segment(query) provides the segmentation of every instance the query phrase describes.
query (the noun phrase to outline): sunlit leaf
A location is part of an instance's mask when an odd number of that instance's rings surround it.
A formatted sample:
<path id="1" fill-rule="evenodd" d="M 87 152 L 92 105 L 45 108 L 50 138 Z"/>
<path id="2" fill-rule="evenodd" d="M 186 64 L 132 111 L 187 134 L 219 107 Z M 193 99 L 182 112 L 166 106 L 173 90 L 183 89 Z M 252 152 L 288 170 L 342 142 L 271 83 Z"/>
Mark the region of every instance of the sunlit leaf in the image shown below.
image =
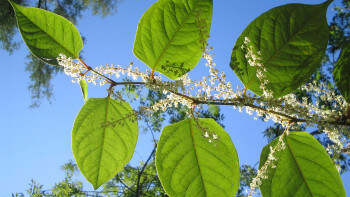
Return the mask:
<path id="1" fill-rule="evenodd" d="M 157 148 L 156 155 L 156 168 L 163 187 L 169 196 L 234 196 L 238 189 L 239 183 L 239 168 L 237 152 L 229 136 L 220 125 L 212 119 L 198 119 L 198 124 L 195 119 L 191 118 L 165 127 L 162 132 Z M 218 139 L 213 139 L 214 134 Z M 206 137 L 206 131 L 209 137 Z"/>
<path id="2" fill-rule="evenodd" d="M 275 157 L 279 160 L 275 161 L 276 168 L 268 168 L 268 178 L 263 180 L 260 189 L 263 196 L 274 196 L 278 197 L 283 196 L 297 196 L 306 197 L 310 196 L 345 197 L 345 191 L 339 174 L 333 162 L 323 146 L 312 136 L 306 132 L 290 132 L 290 135 L 284 137 L 286 148 L 276 153 L 275 152 Z M 273 146 L 279 141 L 276 139 L 263 148 L 260 158 L 259 168 L 264 164 L 268 157 L 270 150 L 270 146 Z"/>
<path id="3" fill-rule="evenodd" d="M 88 100 L 80 111 L 74 123 L 72 134 L 72 146 L 73 154 L 80 171 L 93 186 L 95 190 L 104 183 L 115 176 L 131 159 L 135 148 L 138 136 L 138 124 L 131 106 L 126 102 L 117 101 L 109 97 L 104 98 L 91 98 Z"/>
<path id="4" fill-rule="evenodd" d="M 77 58 L 79 57 L 79 53 L 83 47 L 82 39 L 78 31 L 72 23 L 63 17 L 48 11 L 37 8 L 28 7 L 24 7 L 10 1 L 15 11 L 18 24 L 22 37 L 31 52 L 38 58 L 46 63 L 53 65 L 58 65 L 56 59 L 60 53 L 64 54 L 68 57 Z"/>
<path id="5" fill-rule="evenodd" d="M 87 90 L 88 86 L 86 80 L 84 79 L 82 79 L 79 81 L 80 85 L 82 94 L 85 102 L 87 101 L 87 94 L 88 94 Z"/>
<path id="6" fill-rule="evenodd" d="M 212 14 L 212 0 L 159 0 L 148 9 L 142 17 L 138 25 L 133 51 L 136 56 L 153 70 L 158 71 L 171 79 L 176 79 L 193 69 L 199 61 L 203 52 L 203 48 L 206 44 L 210 29 Z"/>
<path id="7" fill-rule="evenodd" d="M 237 40 L 232 53 L 230 66 L 245 86 L 253 92 L 259 95 L 263 94 L 260 88 L 260 81 L 257 75 L 257 67 L 248 65 L 248 60 L 245 56 L 247 51 L 244 41 L 246 36 L 251 40 L 248 45 L 252 47 L 253 52 L 256 56 L 260 50 L 260 61 L 267 70 L 266 75 L 268 82 L 267 89 L 273 91 L 274 98 L 280 97 L 292 92 L 306 82 L 321 64 L 321 61 L 324 56 L 328 41 L 329 33 L 326 16 L 327 7 L 331 1 L 324 2 L 326 3 L 316 5 L 294 4 L 290 4 L 274 8 L 261 15 L 248 25 Z"/>

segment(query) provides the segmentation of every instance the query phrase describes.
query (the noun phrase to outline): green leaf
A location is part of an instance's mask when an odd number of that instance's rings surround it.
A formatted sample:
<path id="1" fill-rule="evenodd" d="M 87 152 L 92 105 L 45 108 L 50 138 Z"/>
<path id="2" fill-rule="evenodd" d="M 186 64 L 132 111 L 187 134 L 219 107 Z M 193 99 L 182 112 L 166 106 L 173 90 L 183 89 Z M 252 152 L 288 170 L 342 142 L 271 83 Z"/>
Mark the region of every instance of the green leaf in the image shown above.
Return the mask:
<path id="1" fill-rule="evenodd" d="M 211 23 L 213 5 L 211 0 L 159 0 L 148 9 L 142 17 L 138 25 L 133 51 L 136 56 L 153 70 L 158 71 L 171 79 L 176 79 L 193 69 L 199 61 L 203 52 L 209 34 Z"/>
<path id="2" fill-rule="evenodd" d="M 137 142 L 138 134 L 138 124 L 133 114 L 134 113 L 130 105 L 126 102 L 117 101 L 109 97 L 104 98 L 90 98 L 81 109 L 74 123 L 72 134 L 72 146 L 73 154 L 80 171 L 93 186 L 95 190 L 104 183 L 115 176 L 131 159 Z"/>
<path id="3" fill-rule="evenodd" d="M 339 90 L 348 103 L 350 103 L 350 42 L 348 42 L 344 48 L 342 50 L 338 60 L 334 68 L 333 74 L 333 78 L 336 85 Z"/>
<path id="4" fill-rule="evenodd" d="M 260 50 L 260 61 L 267 70 L 266 74 L 266 78 L 269 82 L 266 89 L 273 91 L 274 98 L 281 97 L 292 92 L 306 82 L 321 64 L 321 61 L 324 56 L 328 41 L 329 33 L 326 16 L 327 7 L 331 1 L 324 2 L 326 3 L 316 5 L 294 4 L 290 4 L 274 8 L 261 15 L 248 25 L 237 40 L 232 53 L 230 65 L 236 74 L 245 86 L 257 95 L 261 95 L 263 91 L 260 88 L 260 80 L 256 77 L 257 70 L 255 66 L 250 66 L 246 57 L 245 59 L 246 48 L 242 48 L 246 36 L 250 39 L 249 47 L 251 45 L 256 56 Z"/>
<path id="5" fill-rule="evenodd" d="M 268 179 L 263 179 L 260 188 L 263 196 L 274 196 L 278 197 L 283 196 L 300 196 L 305 197 L 310 196 L 345 197 L 345 191 L 339 174 L 329 155 L 321 144 L 312 136 L 306 132 L 290 132 L 290 135 L 284 137 L 286 148 L 274 154 L 277 159 L 278 157 L 278 161 L 275 161 L 276 168 L 268 168 Z M 274 146 L 278 142 L 278 138 L 273 141 L 263 148 L 260 158 L 259 169 L 266 161 L 270 151 L 270 146 Z"/>
<path id="6" fill-rule="evenodd" d="M 234 196 L 238 189 L 239 185 L 239 166 L 237 152 L 229 136 L 219 124 L 212 119 L 198 119 L 199 127 L 197 122 L 191 118 L 165 127 L 162 132 L 157 146 L 156 157 L 156 166 L 159 177 L 163 187 L 169 196 Z M 211 144 L 208 139 L 212 139 L 213 134 L 217 135 L 218 139 L 214 140 Z M 205 132 L 211 133 L 209 138 L 205 137 Z"/>
<path id="7" fill-rule="evenodd" d="M 10 1 L 15 11 L 18 24 L 22 37 L 31 52 L 38 58 L 46 63 L 57 66 L 58 64 L 56 59 L 60 53 L 64 54 L 68 57 L 77 58 L 79 57 L 79 53 L 83 47 L 82 39 L 78 31 L 72 23 L 63 17 L 48 11 L 37 8 L 23 7 L 11 1 Z"/>
<path id="8" fill-rule="evenodd" d="M 84 100 L 86 103 L 87 98 L 87 94 L 88 94 L 87 90 L 88 86 L 86 80 L 85 79 L 81 79 L 79 83 L 80 83 L 81 91 L 83 95 Z"/>

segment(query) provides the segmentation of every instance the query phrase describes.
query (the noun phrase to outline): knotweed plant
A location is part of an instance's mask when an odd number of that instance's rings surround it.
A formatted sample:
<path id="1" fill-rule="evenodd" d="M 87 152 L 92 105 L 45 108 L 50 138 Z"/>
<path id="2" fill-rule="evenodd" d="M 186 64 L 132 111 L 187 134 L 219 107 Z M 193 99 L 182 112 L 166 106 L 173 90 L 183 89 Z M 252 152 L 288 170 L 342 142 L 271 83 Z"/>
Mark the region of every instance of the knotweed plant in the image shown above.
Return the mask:
<path id="1" fill-rule="evenodd" d="M 116 175 L 131 160 L 138 137 L 138 120 L 146 116 L 151 117 L 154 113 L 163 112 L 170 108 L 181 106 L 187 110 L 188 119 L 164 127 L 159 140 L 155 157 L 157 172 L 163 187 L 169 196 L 232 196 L 237 192 L 239 185 L 239 165 L 237 152 L 230 137 L 222 127 L 212 119 L 199 118 L 197 111 L 207 105 L 232 106 L 233 110 L 244 111 L 255 119 L 271 120 L 285 128 L 284 132 L 262 150 L 257 175 L 252 181 L 248 195 L 253 195 L 259 187 L 263 196 L 282 196 L 289 195 L 312 196 L 320 194 L 328 196 L 345 196 L 345 191 L 335 164 L 342 150 L 348 150 L 347 140 L 349 136 L 350 117 L 349 98 L 349 62 L 346 46 L 336 66 L 334 76 L 335 82 L 342 95 L 338 94 L 326 85 L 318 82 L 306 83 L 319 66 L 326 50 L 328 39 L 328 27 L 326 19 L 326 10 L 332 0 L 316 5 L 290 4 L 271 9 L 254 20 L 243 32 L 233 48 L 230 66 L 244 85 L 243 89 L 227 80 L 225 73 L 218 70 L 213 59 L 212 48 L 207 45 L 212 18 L 213 0 L 159 0 L 148 9 L 141 19 L 137 29 L 133 53 L 151 69 L 143 71 L 131 63 L 127 66 L 107 64 L 92 68 L 79 58 L 79 53 L 82 48 L 82 40 L 76 28 L 64 18 L 39 9 L 20 6 L 10 1 L 16 13 L 20 30 L 28 47 L 38 58 L 47 63 L 63 67 L 64 73 L 72 77 L 72 82 L 80 84 L 86 102 L 75 120 L 72 133 L 72 147 L 74 156 L 80 171 L 96 189 Z M 134 111 L 129 104 L 120 97 L 119 85 L 137 85 L 163 93 L 165 98 L 149 106 L 143 106 Z M 314 128 L 324 132 L 332 142 L 326 150 L 309 132 L 295 131 L 299 126 Z M 87 87 L 88 83 L 107 87 L 107 97 L 87 99 Z M 189 72 L 196 66 L 201 58 L 206 60 L 205 68 L 210 72 L 199 80 L 191 79 Z M 292 93 L 298 90 L 303 91 L 314 96 L 317 101 Z M 44 47 L 38 42 L 38 37 L 50 44 Z M 327 107 L 324 103 L 332 103 L 332 108 Z M 48 28 L 47 23 L 55 24 Z M 38 36 L 31 36 L 39 31 Z M 129 79 L 123 82 L 122 77 Z"/>
<path id="2" fill-rule="evenodd" d="M 268 167 L 276 168 L 274 162 L 278 160 L 273 154 L 285 148 L 284 136 L 289 134 L 289 128 L 303 124 L 310 127 L 317 127 L 324 132 L 334 144 L 326 148 L 330 153 L 334 151 L 340 152 L 344 145 L 346 138 L 342 136 L 349 132 L 346 123 L 344 126 L 334 125 L 336 119 L 341 119 L 343 115 L 347 110 L 348 104 L 341 95 L 335 95 L 335 91 L 327 91 L 327 87 L 322 83 L 319 88 L 315 82 L 301 86 L 300 89 L 313 94 L 318 97 L 323 101 L 333 102 L 335 107 L 339 107 L 339 110 L 327 110 L 317 102 L 314 103 L 308 102 L 306 97 L 302 97 L 302 102 L 298 101 L 296 95 L 292 93 L 278 99 L 272 98 L 273 92 L 266 89 L 267 80 L 265 80 L 267 69 L 261 64 L 256 62 L 260 59 L 259 54 L 254 54 L 248 44 L 250 39 L 246 36 L 245 43 L 249 49 L 246 57 L 251 66 L 258 67 L 256 74 L 260 81 L 264 93 L 260 98 L 255 95 L 246 94 L 246 89 L 240 90 L 239 85 L 235 91 L 232 88 L 231 82 L 227 82 L 224 71 L 219 75 L 219 70 L 215 68 L 216 64 L 213 61 L 213 55 L 209 54 L 212 47 L 205 52 L 202 57 L 207 61 L 206 66 L 209 67 L 209 75 L 203 77 L 201 81 L 192 80 L 187 74 L 174 82 L 162 81 L 160 76 L 151 80 L 149 70 L 142 74 L 136 66 L 133 70 L 131 64 L 124 69 L 120 66 L 108 65 L 98 67 L 92 70 L 99 72 L 90 72 L 90 76 L 85 74 L 90 70 L 85 68 L 81 62 L 76 63 L 62 54 L 57 58 L 59 65 L 64 67 L 65 73 L 74 78 L 71 82 L 78 82 L 83 79 L 96 85 L 113 84 L 117 85 L 132 84 L 137 84 L 144 85 L 152 89 L 159 90 L 166 94 L 166 99 L 161 100 L 149 107 L 142 108 L 142 114 L 150 116 L 154 113 L 160 110 L 164 112 L 170 107 L 176 107 L 180 105 L 186 106 L 188 110 L 188 116 L 196 117 L 193 111 L 194 107 L 203 107 L 198 104 L 227 105 L 232 105 L 234 109 L 239 108 L 241 113 L 244 107 L 246 113 L 253 116 L 256 121 L 258 117 L 263 117 L 264 121 L 271 120 L 282 125 L 286 128 L 282 135 L 278 137 L 278 143 L 274 146 L 269 146 L 270 150 L 267 160 L 258 171 L 257 175 L 253 180 L 251 184 L 251 190 L 248 195 L 251 196 L 255 189 L 262 184 L 262 180 L 268 178 Z M 204 132 L 203 136 L 211 143 L 219 137 L 205 128 L 198 127 Z M 108 78 L 113 77 L 118 78 L 122 75 L 130 77 L 136 82 L 126 82 L 118 83 Z M 98 73 L 106 74 L 109 77 L 104 77 Z M 246 47 L 242 44 L 242 48 Z M 140 77 L 141 81 L 137 81 Z"/>

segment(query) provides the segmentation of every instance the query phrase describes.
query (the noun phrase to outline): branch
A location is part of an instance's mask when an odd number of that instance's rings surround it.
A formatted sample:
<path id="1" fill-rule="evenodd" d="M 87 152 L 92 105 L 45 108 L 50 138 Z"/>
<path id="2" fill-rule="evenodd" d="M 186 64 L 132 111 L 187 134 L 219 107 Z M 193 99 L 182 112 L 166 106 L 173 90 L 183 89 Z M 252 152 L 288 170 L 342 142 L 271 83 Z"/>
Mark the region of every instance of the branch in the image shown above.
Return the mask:
<path id="1" fill-rule="evenodd" d="M 110 89 L 115 86 L 120 85 L 146 85 L 155 86 L 185 99 L 189 100 L 196 105 L 201 104 L 214 105 L 237 106 L 243 106 L 258 110 L 264 112 L 276 115 L 280 117 L 280 120 L 285 121 L 296 123 L 303 123 L 307 122 L 307 120 L 299 118 L 294 117 L 290 115 L 275 111 L 258 106 L 251 103 L 245 103 L 243 98 L 237 98 L 237 100 L 221 100 L 219 99 L 203 100 L 186 95 L 176 91 L 170 88 L 168 88 L 162 84 L 157 84 L 157 81 L 154 79 L 149 82 L 117 82 L 102 74 L 97 72 L 87 65 L 79 58 L 77 59 L 85 66 L 88 71 L 91 71 L 104 78 L 111 84 Z M 315 122 L 313 123 L 318 125 L 326 123 L 328 124 L 342 126 L 350 126 L 350 117 L 346 117 L 345 119 L 340 119 L 336 121 L 321 121 Z M 350 114 L 350 108 L 349 111 Z"/>
<path id="2" fill-rule="evenodd" d="M 301 122 L 306 122 L 306 120 L 298 118 L 293 117 L 287 114 L 282 113 L 271 110 L 266 109 L 253 104 L 247 103 L 242 103 L 242 99 L 240 98 L 239 98 L 235 101 L 227 102 L 229 101 L 218 99 L 214 101 L 210 100 L 201 100 L 197 98 L 194 98 L 178 92 L 172 90 L 166 89 L 165 90 L 167 91 L 174 94 L 184 98 L 192 101 L 195 105 L 202 104 L 213 105 L 234 106 L 244 106 L 259 110 L 265 112 L 277 115 L 285 118 L 287 121 L 296 123 Z M 347 120 L 350 120 L 350 115 L 347 119 L 343 120 L 327 122 L 317 122 L 317 124 L 324 123 L 328 123 L 332 125 L 345 126 L 350 126 L 350 122 L 347 122 Z M 119 85 L 146 85 L 151 83 L 141 82 L 114 82 L 114 86 Z M 152 83 L 150 84 L 155 85 L 159 87 L 156 83 Z"/>
<path id="3" fill-rule="evenodd" d="M 153 130 L 149 124 L 149 123 L 150 122 L 146 121 L 147 126 L 151 132 L 153 141 L 155 144 L 156 147 L 156 140 L 154 135 L 154 131 Z"/>
<path id="4" fill-rule="evenodd" d="M 136 192 L 135 196 L 137 197 L 141 196 L 140 192 L 142 184 L 140 186 L 140 181 L 142 174 L 144 171 L 148 163 L 154 154 L 157 146 L 154 146 L 154 148 L 151 153 L 147 160 L 143 166 L 141 170 L 138 174 L 137 185 Z"/>
<path id="5" fill-rule="evenodd" d="M 156 180 L 157 176 L 155 174 L 153 178 L 151 181 L 150 181 L 148 185 L 145 193 L 147 194 L 152 184 L 152 182 Z"/>
<path id="6" fill-rule="evenodd" d="M 96 71 L 86 64 L 82 59 L 78 58 L 77 58 L 84 66 L 88 71 L 91 71 L 95 73 L 103 78 L 105 78 L 110 84 L 111 82 L 111 87 L 115 86 L 117 82 L 116 82 L 108 77 Z"/>
<path id="7" fill-rule="evenodd" d="M 199 104 L 217 105 L 232 106 L 236 106 L 240 105 L 253 108 L 256 109 L 266 112 L 274 114 L 285 118 L 291 122 L 297 123 L 300 122 L 306 122 L 306 120 L 293 117 L 292 116 L 271 110 L 266 109 L 255 105 L 254 104 L 246 103 L 243 104 L 238 101 L 241 99 L 237 99 L 239 100 L 234 102 L 229 102 L 222 100 L 216 101 L 212 101 L 198 100 L 197 98 L 193 98 L 186 95 L 184 95 L 180 93 L 172 91 L 168 91 L 170 92 L 177 95 L 190 100 L 194 102 L 192 103 Z M 347 120 L 341 120 L 343 121 L 339 121 L 325 122 L 323 123 L 328 123 L 333 125 L 346 126 L 350 126 L 350 122 L 347 122 Z M 320 123 L 322 122 L 318 122 L 318 124 Z M 350 121 L 350 118 L 348 118 L 349 119 Z"/>
<path id="8" fill-rule="evenodd" d="M 130 190 L 130 186 L 129 188 L 120 178 L 118 173 L 116 176 L 116 177 L 119 182 L 125 187 Z"/>
<path id="9" fill-rule="evenodd" d="M 42 0 L 39 0 L 38 3 L 38 4 L 37 8 L 41 8 L 41 4 Z"/>
<path id="10" fill-rule="evenodd" d="M 201 100 L 197 98 L 194 98 L 178 92 L 172 90 L 166 89 L 165 90 L 167 91 L 181 97 L 192 101 L 195 105 L 202 104 L 212 105 L 233 106 L 244 106 L 259 110 L 265 112 L 277 115 L 286 119 L 286 121 L 297 123 L 300 122 L 306 122 L 306 120 L 304 119 L 296 118 L 289 115 L 260 107 L 256 105 L 249 103 L 242 103 L 242 99 L 238 98 L 236 101 L 232 101 L 228 102 L 227 100 L 222 100 L 218 99 L 214 101 L 210 100 Z M 317 122 L 317 124 L 326 123 L 328 123 L 332 125 L 345 126 L 350 126 L 350 121 L 346 120 L 350 120 L 350 116 L 345 119 L 337 121 L 330 121 L 320 122 L 322 121 Z M 146 85 L 150 83 L 142 82 L 115 82 L 114 85 Z M 152 83 L 152 85 L 157 85 L 156 83 Z M 350 112 L 350 106 L 349 108 L 349 114 Z"/>
<path id="11" fill-rule="evenodd" d="M 316 130 L 310 133 L 312 135 L 320 134 L 319 130 Z"/>

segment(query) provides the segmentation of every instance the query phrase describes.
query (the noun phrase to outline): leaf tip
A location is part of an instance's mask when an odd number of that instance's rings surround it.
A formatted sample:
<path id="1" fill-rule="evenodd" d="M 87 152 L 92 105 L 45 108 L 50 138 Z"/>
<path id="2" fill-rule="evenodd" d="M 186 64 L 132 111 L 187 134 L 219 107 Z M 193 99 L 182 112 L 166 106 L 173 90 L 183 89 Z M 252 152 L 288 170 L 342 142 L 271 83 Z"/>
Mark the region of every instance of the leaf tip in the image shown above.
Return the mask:
<path id="1" fill-rule="evenodd" d="M 97 185 L 93 184 L 94 191 L 95 190 L 97 190 L 100 186 L 101 185 Z"/>

